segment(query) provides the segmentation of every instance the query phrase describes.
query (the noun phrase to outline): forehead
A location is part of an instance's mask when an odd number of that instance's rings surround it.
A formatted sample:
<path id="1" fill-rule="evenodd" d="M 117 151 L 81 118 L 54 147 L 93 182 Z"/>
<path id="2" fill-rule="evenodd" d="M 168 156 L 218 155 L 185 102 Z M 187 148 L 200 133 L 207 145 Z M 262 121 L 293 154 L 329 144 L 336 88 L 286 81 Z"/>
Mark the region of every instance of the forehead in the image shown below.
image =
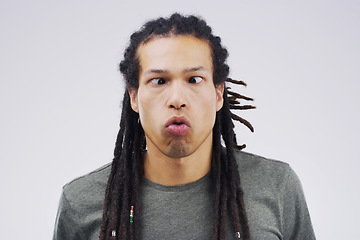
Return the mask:
<path id="1" fill-rule="evenodd" d="M 193 67 L 198 67 L 200 66 L 212 70 L 212 55 L 209 43 L 205 40 L 197 38 L 191 35 L 178 35 L 174 36 L 161 37 L 154 37 L 149 41 L 139 46 L 137 53 L 140 65 L 140 73 L 145 70 L 154 68 L 157 69 L 177 69 Z"/>

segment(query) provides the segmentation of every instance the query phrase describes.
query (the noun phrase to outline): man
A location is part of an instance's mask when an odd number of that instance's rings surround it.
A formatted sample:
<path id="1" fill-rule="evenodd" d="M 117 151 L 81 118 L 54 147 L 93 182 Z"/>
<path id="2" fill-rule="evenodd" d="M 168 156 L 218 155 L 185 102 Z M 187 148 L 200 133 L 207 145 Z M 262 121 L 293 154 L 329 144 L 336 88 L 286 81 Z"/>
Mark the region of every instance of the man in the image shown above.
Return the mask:
<path id="1" fill-rule="evenodd" d="M 174 13 L 169 19 L 160 18 L 146 23 L 142 29 L 134 33 L 120 65 L 126 83 L 120 127 L 112 163 L 73 181 L 64 187 L 55 226 L 54 239 L 245 239 L 315 239 L 301 186 L 295 174 L 287 164 L 242 152 L 236 142 L 232 119 L 240 121 L 252 129 L 247 121 L 231 113 L 230 109 L 248 109 L 252 106 L 240 106 L 238 101 L 251 99 L 230 91 L 225 87 L 225 81 L 241 84 L 245 83 L 228 78 L 229 68 L 225 62 L 228 54 L 219 37 L 213 35 L 210 27 L 202 20 L 193 16 L 185 17 Z"/>

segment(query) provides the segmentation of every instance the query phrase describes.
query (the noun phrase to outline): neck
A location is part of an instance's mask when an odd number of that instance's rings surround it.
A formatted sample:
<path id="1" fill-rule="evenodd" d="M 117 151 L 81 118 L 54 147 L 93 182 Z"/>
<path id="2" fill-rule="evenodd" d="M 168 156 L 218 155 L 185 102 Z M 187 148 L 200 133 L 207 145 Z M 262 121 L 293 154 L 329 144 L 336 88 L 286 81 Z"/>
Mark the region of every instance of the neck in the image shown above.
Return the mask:
<path id="1" fill-rule="evenodd" d="M 146 178 L 153 182 L 164 185 L 170 186 L 186 184 L 197 180 L 203 177 L 210 171 L 212 156 L 212 136 L 210 136 L 198 149 L 188 156 L 181 158 L 172 158 L 167 156 L 160 152 L 160 150 L 150 144 L 147 145 L 147 152 L 144 159 L 144 174 Z"/>

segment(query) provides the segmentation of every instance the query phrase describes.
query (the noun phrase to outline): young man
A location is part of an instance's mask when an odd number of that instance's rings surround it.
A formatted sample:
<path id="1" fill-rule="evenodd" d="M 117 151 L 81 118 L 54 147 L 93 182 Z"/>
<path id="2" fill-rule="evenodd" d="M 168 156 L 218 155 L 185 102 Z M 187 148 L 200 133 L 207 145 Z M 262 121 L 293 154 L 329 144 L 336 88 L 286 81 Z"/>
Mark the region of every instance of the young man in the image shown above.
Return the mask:
<path id="1" fill-rule="evenodd" d="M 240 106 L 238 99 L 245 100 L 251 99 L 227 90 L 224 81 L 245 84 L 228 78 L 229 68 L 226 63 L 227 51 L 222 46 L 219 37 L 213 35 L 211 29 L 204 21 L 193 16 L 185 17 L 175 13 L 168 19 L 161 18 L 149 22 L 139 31 L 134 33 L 120 65 L 126 84 L 120 127 L 112 163 L 73 181 L 64 187 L 55 226 L 54 239 L 232 239 L 315 239 L 304 196 L 298 178 L 287 164 L 239 151 L 233 129 L 232 119 L 240 121 L 252 129 L 247 121 L 231 113 L 230 109 L 248 109 L 252 106 Z"/>

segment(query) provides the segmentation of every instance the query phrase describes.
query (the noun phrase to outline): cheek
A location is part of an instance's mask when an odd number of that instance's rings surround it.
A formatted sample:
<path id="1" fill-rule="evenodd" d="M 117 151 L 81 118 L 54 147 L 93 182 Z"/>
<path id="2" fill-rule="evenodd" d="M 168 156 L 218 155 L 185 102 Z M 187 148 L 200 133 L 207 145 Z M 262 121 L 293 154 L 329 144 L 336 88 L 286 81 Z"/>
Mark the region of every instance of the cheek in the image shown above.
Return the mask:
<path id="1" fill-rule="evenodd" d="M 212 123 L 212 121 L 216 121 L 215 120 L 217 109 L 217 99 L 213 92 L 209 92 L 208 94 L 204 95 L 200 102 L 199 103 L 201 104 L 197 104 L 197 108 L 199 108 L 195 110 L 200 114 L 201 113 L 203 113 L 203 120 L 206 122 Z"/>
<path id="2" fill-rule="evenodd" d="M 212 91 L 207 94 L 208 98 L 206 100 L 207 106 L 210 111 L 211 108 L 211 111 L 215 111 L 216 113 L 218 106 L 219 100 L 218 95 L 216 91 Z"/>
<path id="3" fill-rule="evenodd" d="M 148 117 L 148 106 L 144 105 L 140 100 L 138 105 L 139 111 L 139 117 L 142 124 L 144 123 L 144 122 Z"/>
<path id="4" fill-rule="evenodd" d="M 149 94 L 139 94 L 138 97 L 138 102 L 139 114 L 140 120 L 142 124 L 147 124 L 148 122 L 152 122 L 156 117 L 158 115 L 158 111 L 156 102 L 157 102 L 156 98 L 153 96 L 149 96 Z"/>

